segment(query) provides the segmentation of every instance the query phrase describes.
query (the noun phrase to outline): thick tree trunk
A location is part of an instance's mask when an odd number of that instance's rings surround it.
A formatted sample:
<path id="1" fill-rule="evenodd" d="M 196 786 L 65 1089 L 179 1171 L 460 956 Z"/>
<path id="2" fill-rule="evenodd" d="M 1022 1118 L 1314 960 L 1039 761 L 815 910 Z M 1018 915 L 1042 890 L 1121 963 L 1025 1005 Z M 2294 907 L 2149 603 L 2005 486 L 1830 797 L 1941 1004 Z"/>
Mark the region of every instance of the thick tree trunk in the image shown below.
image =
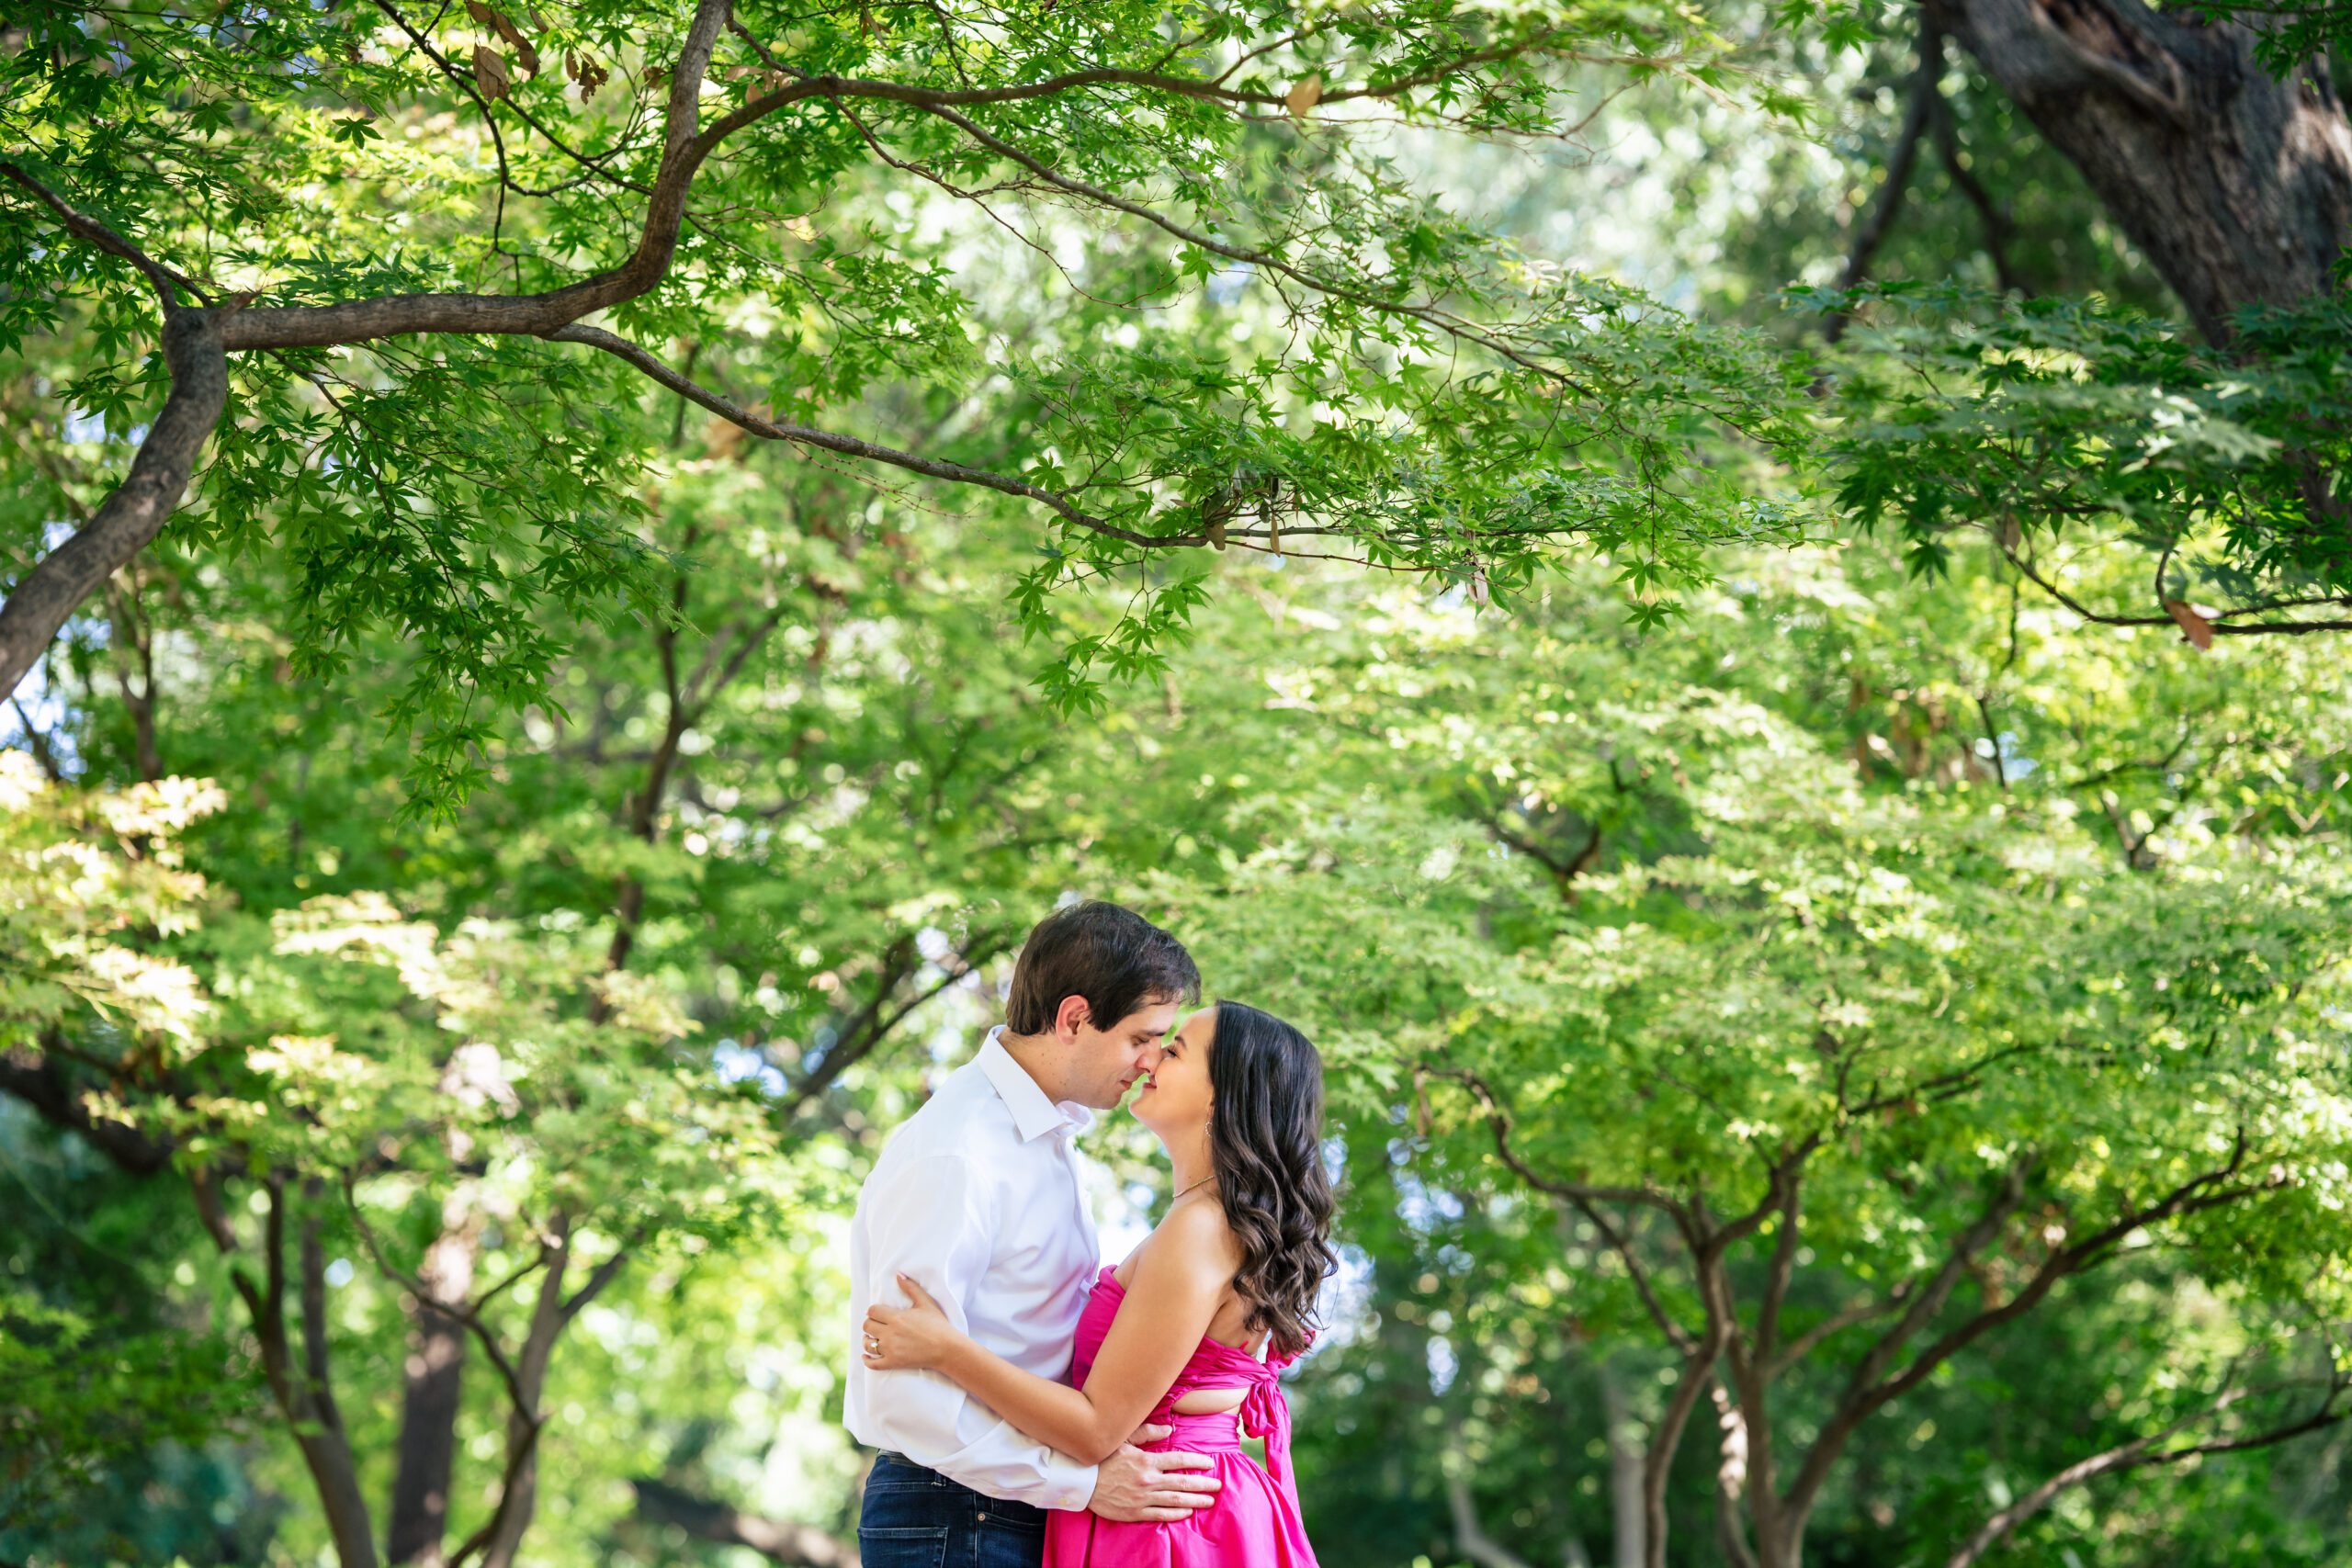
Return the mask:
<path id="1" fill-rule="evenodd" d="M 162 350 L 171 377 L 171 389 L 123 481 L 81 529 L 15 583 L 0 611 L 0 694 L 14 691 L 77 607 L 157 536 L 181 500 L 198 456 L 221 415 L 229 388 L 220 322 L 227 310 L 173 308 L 165 310 Z"/>
<path id="2" fill-rule="evenodd" d="M 2255 58 L 2256 32 L 2239 24 L 2205 24 L 2188 9 L 2156 12 L 2138 0 L 1928 0 L 1932 20 L 1960 40 L 2057 149 L 2080 169 L 2117 225 L 2144 252 L 2183 301 L 2200 332 L 2217 345 L 2230 340 L 2232 313 L 2247 304 L 2289 304 L 2323 292 L 2352 225 L 2352 130 L 2323 65 L 2308 62 L 2284 81 L 2274 79 Z"/>
<path id="3" fill-rule="evenodd" d="M 435 1307 L 466 1303 L 471 1290 L 476 1241 L 471 1224 L 449 1224 L 428 1250 L 419 1276 L 431 1299 L 419 1301 L 413 1313 L 418 1335 L 406 1364 L 404 1394 L 388 1532 L 388 1559 L 392 1564 L 436 1565 L 443 1562 L 468 1329 L 458 1318 Z"/>

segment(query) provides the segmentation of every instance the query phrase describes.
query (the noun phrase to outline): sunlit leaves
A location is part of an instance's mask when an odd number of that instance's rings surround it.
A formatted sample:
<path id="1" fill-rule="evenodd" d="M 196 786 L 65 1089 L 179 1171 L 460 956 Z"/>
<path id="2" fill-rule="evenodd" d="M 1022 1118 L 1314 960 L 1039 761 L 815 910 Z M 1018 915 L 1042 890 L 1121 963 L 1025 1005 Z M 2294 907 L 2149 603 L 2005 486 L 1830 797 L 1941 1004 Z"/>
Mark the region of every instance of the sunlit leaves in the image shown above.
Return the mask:
<path id="1" fill-rule="evenodd" d="M 2174 325 L 2093 303 L 1995 304 L 1967 293 L 1889 288 L 1849 296 L 1804 295 L 1827 309 L 1874 301 L 1884 325 L 1866 333 L 1838 377 L 1834 405 L 1842 420 L 1829 448 L 1840 469 L 1840 500 L 1862 527 L 1898 527 L 1919 571 L 1941 570 L 1954 532 L 1981 530 L 2030 558 L 2039 545 L 2121 536 L 2144 546 L 2165 581 L 2121 612 L 2148 617 L 2194 589 L 2236 615 L 2290 621 L 2297 607 L 2329 603 L 2352 587 L 2352 545 L 2324 475 L 2342 466 L 2352 424 L 2352 385 L 2344 368 L 2352 320 L 2333 298 L 2288 310 L 2248 311 L 2230 354 L 2210 351 Z"/>
<path id="2" fill-rule="evenodd" d="M 654 288 L 615 310 L 614 326 L 771 411 L 859 432 L 907 402 L 966 404 L 950 421 L 975 458 L 1054 486 L 1081 517 L 998 510 L 984 525 L 1047 526 L 1075 567 L 1053 586 L 1122 579 L 1149 556 L 1219 539 L 1251 548 L 1303 547 L 1508 597 L 1564 549 L 1646 562 L 1634 618 L 1653 624 L 1709 543 L 1792 526 L 1747 502 L 1762 464 L 1802 449 L 1796 377 L 1761 343 L 1701 329 L 1629 291 L 1551 276 L 1400 176 L 1377 150 L 1383 116 L 1488 136 L 1548 131 L 1576 70 L 1681 73 L 1723 88 L 1724 45 L 1698 9 L 1591 0 L 1464 9 L 1447 0 L 1355 8 L 865 6 L 808 15 L 749 5 L 719 44 L 703 121 L 744 113 L 695 184 L 674 261 Z M 112 13 L 46 22 L 6 64 L 9 155 L 190 276 L 277 305 L 399 293 L 548 290 L 620 263 L 639 243 L 683 10 L 602 0 L 552 11 Z M 639 383 L 608 383 L 584 355 L 452 339 L 241 364 L 236 400 L 179 539 L 202 552 L 286 547 L 300 587 L 283 617 L 300 672 L 336 676 L 356 627 L 379 617 L 413 640 L 413 682 L 385 716 L 414 740 L 414 808 L 444 812 L 481 780 L 487 717 L 526 703 L 582 619 L 648 613 L 633 507 L 667 411 Z M 11 197 L 6 333 L 63 332 L 76 370 L 56 392 L 127 433 L 156 396 L 152 304 L 129 271 L 58 237 L 35 207 Z M 1065 265 L 1072 220 L 1106 253 L 1168 246 L 1114 295 L 1057 288 L 1022 323 L 985 321 L 946 260 L 999 226 Z M 1151 675 L 1189 603 L 1161 595 L 1103 641 L 1069 643 L 1047 687 L 1065 709 L 1099 702 L 1099 682 Z M 1239 262 L 1263 277 L 1280 322 L 1241 354 L 1199 340 L 1190 296 Z M 757 106 L 821 73 L 895 86 L 809 96 L 762 116 Z M 1265 491 L 1255 528 L 1211 513 L 1249 487 Z M 1105 345 L 1091 326 L 1125 314 L 1128 339 Z"/>

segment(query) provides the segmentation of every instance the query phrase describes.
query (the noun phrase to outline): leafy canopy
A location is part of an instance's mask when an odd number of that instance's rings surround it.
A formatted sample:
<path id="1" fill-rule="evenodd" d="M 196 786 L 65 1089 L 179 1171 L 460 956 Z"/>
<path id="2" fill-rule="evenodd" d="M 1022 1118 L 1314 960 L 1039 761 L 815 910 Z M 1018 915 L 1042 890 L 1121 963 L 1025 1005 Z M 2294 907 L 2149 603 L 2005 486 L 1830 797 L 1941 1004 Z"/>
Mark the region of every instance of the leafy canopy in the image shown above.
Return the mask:
<path id="1" fill-rule="evenodd" d="M 166 381 L 150 287 L 200 303 L 228 355 L 228 402 L 175 536 L 216 558 L 282 547 L 292 569 L 281 625 L 297 674 L 340 676 L 364 626 L 389 625 L 422 653 L 386 717 L 421 738 L 411 782 L 433 808 L 476 784 L 488 716 L 527 701 L 582 621 L 662 615 L 642 506 L 660 434 L 690 400 L 762 437 L 946 481 L 1045 528 L 1016 603 L 1029 632 L 1065 639 L 1046 690 L 1064 711 L 1101 706 L 1101 679 L 1153 673 L 1204 592 L 1198 569 L 1158 562 L 1205 548 L 1330 555 L 1460 583 L 1482 600 L 1517 591 L 1565 544 L 1616 558 L 1644 623 L 1665 620 L 1711 541 L 1792 536 L 1798 517 L 1747 482 L 1754 458 L 1803 445 L 1802 369 L 1758 339 L 1690 323 L 1632 290 L 1561 274 L 1462 219 L 1388 156 L 1393 123 L 1491 139 L 1550 134 L 1573 72 L 1737 85 L 1697 10 L 1611 0 L 1306 6 L 650 6 L 616 0 L 426 12 L 383 1 L 323 8 L 131 6 L 39 13 L 0 68 L 0 347 L 44 366 L 54 426 L 74 415 L 131 438 Z M 45 525 L 99 515 L 131 442 L 74 474 L 26 463 L 9 544 L 20 585 L 40 570 Z M 1014 322 L 980 309 L 1000 233 L 1054 260 L 1055 320 Z M 1064 630 L 1047 604 L 1057 589 L 1133 577 L 1135 602 L 1107 637 Z M 1244 291 L 1250 326 L 1214 331 Z"/>

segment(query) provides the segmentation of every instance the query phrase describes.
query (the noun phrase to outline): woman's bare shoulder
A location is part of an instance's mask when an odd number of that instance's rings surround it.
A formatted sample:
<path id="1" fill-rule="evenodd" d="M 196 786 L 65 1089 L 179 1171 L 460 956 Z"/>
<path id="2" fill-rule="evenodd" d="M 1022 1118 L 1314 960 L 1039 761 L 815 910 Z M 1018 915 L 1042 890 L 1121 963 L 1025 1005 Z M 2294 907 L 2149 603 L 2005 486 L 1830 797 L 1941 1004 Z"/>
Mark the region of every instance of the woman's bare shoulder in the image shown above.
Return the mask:
<path id="1" fill-rule="evenodd" d="M 1213 1201 L 1181 1204 L 1161 1219 L 1146 1239 L 1113 1272 L 1121 1289 L 1129 1291 L 1147 1270 L 1162 1284 L 1182 1280 L 1189 1285 L 1225 1287 L 1242 1263 L 1242 1249 L 1219 1205 Z"/>
<path id="2" fill-rule="evenodd" d="M 1243 1251 L 1220 1204 L 1213 1201 L 1181 1203 L 1159 1223 L 1148 1246 L 1155 1250 L 1164 1247 L 1172 1255 L 1170 1261 L 1228 1280 L 1240 1262 Z"/>

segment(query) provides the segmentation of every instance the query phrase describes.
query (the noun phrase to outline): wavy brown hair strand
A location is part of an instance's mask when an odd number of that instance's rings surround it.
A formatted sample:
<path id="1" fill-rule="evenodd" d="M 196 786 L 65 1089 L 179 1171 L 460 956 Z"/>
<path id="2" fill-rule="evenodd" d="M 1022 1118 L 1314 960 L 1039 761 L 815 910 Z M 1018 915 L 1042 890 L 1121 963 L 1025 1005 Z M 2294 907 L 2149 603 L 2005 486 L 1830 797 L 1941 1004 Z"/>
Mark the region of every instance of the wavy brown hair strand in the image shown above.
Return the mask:
<path id="1" fill-rule="evenodd" d="M 1224 1212 L 1244 1255 L 1233 1284 L 1250 1308 L 1247 1330 L 1269 1332 L 1276 1353 L 1292 1356 L 1306 1348 L 1315 1327 L 1314 1311 L 1322 1280 L 1337 1269 L 1337 1257 L 1329 1241 L 1335 1200 L 1322 1156 L 1323 1081 L 1319 1055 L 1302 1032 L 1270 1014 L 1241 1003 L 1219 1002 L 1208 1067 L 1213 1097 L 1209 1123 L 1210 1153 Z"/>

